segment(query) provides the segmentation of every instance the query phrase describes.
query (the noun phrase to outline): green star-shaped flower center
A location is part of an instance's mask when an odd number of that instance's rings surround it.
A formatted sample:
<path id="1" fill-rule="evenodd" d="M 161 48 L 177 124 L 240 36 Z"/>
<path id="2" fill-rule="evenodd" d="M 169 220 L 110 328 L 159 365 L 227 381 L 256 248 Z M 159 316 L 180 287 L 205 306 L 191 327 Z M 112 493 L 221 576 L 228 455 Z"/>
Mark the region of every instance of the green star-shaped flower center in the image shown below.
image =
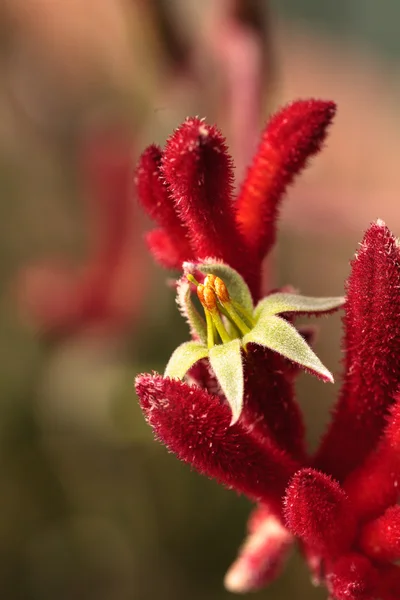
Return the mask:
<path id="1" fill-rule="evenodd" d="M 189 322 L 195 340 L 184 343 L 175 350 L 166 367 L 165 376 L 182 379 L 190 368 L 200 359 L 207 358 L 232 410 L 232 423 L 239 418 L 243 406 L 244 386 L 244 356 L 250 343 L 275 351 L 306 369 L 313 372 L 323 380 L 332 382 L 333 378 L 295 327 L 284 318 L 277 315 L 288 313 L 322 313 L 331 311 L 343 304 L 344 298 L 313 298 L 287 293 L 274 293 L 261 300 L 255 308 L 247 285 L 238 273 L 223 263 L 206 262 L 201 264 L 187 266 L 188 271 L 178 286 L 178 302 L 182 312 Z M 205 313 L 205 321 L 201 316 L 191 301 L 191 283 L 197 287 L 197 294 Z M 204 274 L 205 278 L 202 284 L 195 279 L 191 269 Z"/>

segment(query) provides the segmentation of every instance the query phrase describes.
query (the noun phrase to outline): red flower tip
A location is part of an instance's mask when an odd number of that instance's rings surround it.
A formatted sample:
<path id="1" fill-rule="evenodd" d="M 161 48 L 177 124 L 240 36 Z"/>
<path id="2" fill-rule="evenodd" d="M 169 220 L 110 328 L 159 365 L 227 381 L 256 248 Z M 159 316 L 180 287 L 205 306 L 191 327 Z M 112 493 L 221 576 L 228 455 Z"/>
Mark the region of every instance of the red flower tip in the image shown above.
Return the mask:
<path id="1" fill-rule="evenodd" d="M 239 556 L 227 572 L 224 581 L 225 586 L 229 591 L 237 593 L 245 593 L 259 589 L 271 582 L 282 572 L 292 544 L 293 538 L 286 528 L 282 525 L 281 521 L 271 514 L 268 508 L 261 506 L 254 511 L 249 523 L 249 534 L 239 552 Z"/>
<path id="2" fill-rule="evenodd" d="M 328 128 L 336 112 L 336 105 L 332 101 L 310 100 L 293 102 L 276 113 L 269 121 L 264 132 L 257 152 L 239 194 L 237 202 L 237 221 L 248 245 L 254 249 L 261 259 L 271 248 L 275 240 L 276 220 L 280 201 L 287 187 L 298 173 L 307 165 L 307 159 L 319 151 L 326 136 Z"/>
<path id="3" fill-rule="evenodd" d="M 360 546 L 363 551 L 374 560 L 386 562 L 390 562 L 400 559 L 400 506 L 396 505 L 388 508 L 382 516 L 366 524 L 362 530 L 360 537 Z"/>
<path id="4" fill-rule="evenodd" d="M 355 519 L 345 493 L 339 484 L 326 475 L 313 469 L 301 469 L 292 479 L 287 489 L 285 501 L 285 514 L 287 525 L 290 531 L 323 555 L 331 557 L 340 553 L 349 548 L 355 534 Z"/>
<path id="5" fill-rule="evenodd" d="M 186 252 L 183 246 L 185 246 L 185 242 L 182 244 L 176 242 L 177 238 L 171 238 L 169 234 L 162 228 L 157 228 L 145 234 L 145 240 L 150 251 L 156 261 L 165 268 L 170 269 L 180 269 L 184 260 L 184 256 L 187 256 Z"/>
<path id="6" fill-rule="evenodd" d="M 162 161 L 162 169 L 175 204 L 175 208 L 188 230 L 195 256 L 201 260 L 210 256 L 222 259 L 228 264 L 242 273 L 249 268 L 247 263 L 252 261 L 246 254 L 246 249 L 235 222 L 234 209 L 232 196 L 233 168 L 232 160 L 228 153 L 224 138 L 218 129 L 197 118 L 188 118 L 182 126 L 176 130 L 167 142 Z"/>
<path id="7" fill-rule="evenodd" d="M 328 577 L 328 586 L 335 600 L 375 600 L 378 580 L 378 573 L 367 558 L 355 553 L 342 556 L 334 565 L 331 573 Z"/>
<path id="8" fill-rule="evenodd" d="M 135 179 L 135 183 L 138 197 L 143 207 L 152 219 L 158 220 L 164 218 L 164 211 L 168 211 L 170 207 L 167 199 L 168 191 L 160 176 L 160 170 L 162 154 L 162 149 L 158 146 L 153 144 L 146 148 L 140 157 L 136 170 Z M 172 209 L 172 216 L 175 222 L 177 220 L 175 212 Z"/>
<path id="9" fill-rule="evenodd" d="M 161 229 L 151 232 L 147 237 L 147 242 L 151 251 L 157 260 L 165 267 L 180 269 L 184 260 L 192 260 L 194 256 L 188 237 L 188 231 L 177 213 L 168 187 L 161 172 L 162 149 L 155 145 L 151 145 L 142 153 L 137 167 L 135 180 L 138 197 L 143 207 L 152 219 L 160 225 Z"/>
<path id="10" fill-rule="evenodd" d="M 352 270 L 348 281 L 345 322 L 345 379 L 331 426 L 323 440 L 316 458 L 316 466 L 342 481 L 367 455 L 375 446 L 382 433 L 388 413 L 398 386 L 400 367 L 400 257 L 398 242 L 381 220 L 370 226 L 365 235 L 358 253 L 352 263 Z"/>
<path id="11" fill-rule="evenodd" d="M 400 481 L 400 394 L 398 394 L 379 444 L 361 465 L 349 475 L 344 484 L 345 488 L 358 515 L 359 521 L 365 521 L 379 515 L 389 506 L 397 502 L 400 491 L 399 485 Z"/>
<path id="12" fill-rule="evenodd" d="M 250 435 L 248 431 L 238 422 L 230 427 L 231 413 L 227 404 L 221 403 L 219 396 L 214 396 L 199 388 L 185 384 L 178 380 L 143 374 L 136 378 L 136 390 L 146 418 L 160 440 L 182 460 L 191 464 L 200 472 L 215 478 L 227 486 L 258 500 L 262 500 L 273 506 L 276 511 L 280 511 L 280 499 L 288 479 L 298 466 L 271 442 L 262 444 Z"/>

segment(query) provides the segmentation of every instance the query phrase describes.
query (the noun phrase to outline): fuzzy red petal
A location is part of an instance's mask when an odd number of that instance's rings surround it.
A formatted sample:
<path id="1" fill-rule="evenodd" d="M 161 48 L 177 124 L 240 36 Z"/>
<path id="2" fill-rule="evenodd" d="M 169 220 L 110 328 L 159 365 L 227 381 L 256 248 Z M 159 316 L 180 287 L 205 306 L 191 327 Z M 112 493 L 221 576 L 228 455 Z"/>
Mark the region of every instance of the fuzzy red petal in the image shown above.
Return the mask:
<path id="1" fill-rule="evenodd" d="M 175 238 L 171 238 L 165 230 L 161 229 L 154 229 L 146 234 L 145 237 L 147 245 L 151 253 L 158 263 L 165 267 L 163 268 L 180 270 L 182 267 L 182 263 L 185 262 L 187 254 L 185 248 L 175 242 Z"/>
<path id="2" fill-rule="evenodd" d="M 245 384 L 244 407 L 240 421 L 247 426 L 251 431 L 261 439 L 273 437 L 277 444 L 300 461 L 304 461 L 306 453 L 305 447 L 304 426 L 301 411 L 294 398 L 293 378 L 285 362 L 278 354 L 260 347 L 254 344 L 249 344 L 245 362 Z"/>
<path id="3" fill-rule="evenodd" d="M 387 509 L 383 515 L 373 521 L 366 524 L 363 528 L 360 535 L 360 546 L 363 551 L 374 560 L 391 562 L 400 559 L 400 506 L 396 505 Z"/>
<path id="4" fill-rule="evenodd" d="M 323 440 L 316 458 L 316 466 L 342 481 L 349 472 L 362 461 L 375 445 L 382 432 L 389 409 L 398 386 L 400 369 L 400 254 L 396 239 L 381 221 L 371 225 L 365 235 L 358 253 L 352 264 L 352 269 L 347 288 L 346 316 L 344 320 L 346 331 L 345 335 L 346 365 L 345 379 L 331 425 Z"/>
<path id="5" fill-rule="evenodd" d="M 168 186 L 164 180 L 161 170 L 162 151 L 157 145 L 151 145 L 142 153 L 137 167 L 135 180 L 138 197 L 143 207 L 152 219 L 164 230 L 165 234 L 157 233 L 154 237 L 158 240 L 161 235 L 174 242 L 170 244 L 171 258 L 159 252 L 160 244 L 156 245 L 156 251 L 153 251 L 153 244 L 149 243 L 150 249 L 163 266 L 173 265 L 173 268 L 181 268 L 184 261 L 195 259 L 190 243 L 187 229 L 177 213 Z M 167 248 L 167 244 L 163 245 Z"/>
<path id="6" fill-rule="evenodd" d="M 244 369 L 245 388 L 244 395 L 244 405 L 240 420 L 243 425 L 260 441 L 274 439 L 277 445 L 301 462 L 305 461 L 306 455 L 304 433 L 304 425 L 300 408 L 295 400 L 292 371 L 278 354 L 250 343 L 245 354 Z M 224 396 L 214 375 L 210 370 L 208 360 L 196 362 L 190 371 L 190 376 L 197 385 L 211 393 Z"/>
<path id="7" fill-rule="evenodd" d="M 255 264 L 253 255 L 248 252 L 243 239 L 236 225 L 232 195 L 233 173 L 232 160 L 228 153 L 224 138 L 218 129 L 197 118 L 189 118 L 174 133 L 167 142 L 162 161 L 162 169 L 174 201 L 176 210 L 189 232 L 191 243 L 197 260 L 213 257 L 219 258 L 240 272 L 246 279 L 253 292 L 258 294 L 259 282 L 259 263 Z"/>
<path id="8" fill-rule="evenodd" d="M 256 509 L 250 519 L 249 534 L 239 552 L 238 557 L 227 572 L 224 582 L 226 588 L 230 591 L 238 593 L 245 593 L 259 589 L 271 582 L 281 573 L 285 565 L 293 541 L 293 537 L 277 518 L 263 506 Z"/>
<path id="9" fill-rule="evenodd" d="M 397 395 L 396 402 L 391 410 L 391 414 L 381 440 L 376 449 L 367 458 L 364 463 L 349 476 L 344 484 L 346 490 L 357 513 L 359 520 L 364 521 L 375 517 L 382 513 L 385 508 L 397 502 L 400 492 L 400 395 Z"/>
<path id="10" fill-rule="evenodd" d="M 327 129 L 333 118 L 336 108 L 333 102 L 318 100 L 301 100 L 288 105 L 275 114 L 269 121 L 264 132 L 257 152 L 239 193 L 237 201 L 237 222 L 249 246 L 253 248 L 259 258 L 264 257 L 274 243 L 276 234 L 276 222 L 279 204 L 287 187 L 298 173 L 306 166 L 308 158 L 319 151 L 326 136 Z"/>
<path id="11" fill-rule="evenodd" d="M 376 594 L 378 582 L 378 573 L 367 558 L 359 554 L 353 553 L 342 557 L 337 561 L 328 577 L 328 586 L 334 599 L 337 600 L 376 600 L 377 596 Z"/>
<path id="12" fill-rule="evenodd" d="M 355 519 L 346 495 L 344 491 L 339 484 L 326 475 L 313 469 L 301 469 L 292 479 L 286 493 L 284 513 L 289 530 L 299 537 L 322 555 L 332 557 L 341 553 L 349 548 L 355 536 Z"/>
<path id="13" fill-rule="evenodd" d="M 228 405 L 221 403 L 221 399 L 193 386 L 188 385 L 180 381 L 154 375 L 142 374 L 136 378 L 136 390 L 146 418 L 160 440 L 183 461 L 191 464 L 200 472 L 216 479 L 227 486 L 247 495 L 253 499 L 265 501 L 279 512 L 282 495 L 288 480 L 298 466 L 271 442 L 268 448 L 261 444 L 248 433 L 240 423 L 230 426 L 232 416 Z"/>

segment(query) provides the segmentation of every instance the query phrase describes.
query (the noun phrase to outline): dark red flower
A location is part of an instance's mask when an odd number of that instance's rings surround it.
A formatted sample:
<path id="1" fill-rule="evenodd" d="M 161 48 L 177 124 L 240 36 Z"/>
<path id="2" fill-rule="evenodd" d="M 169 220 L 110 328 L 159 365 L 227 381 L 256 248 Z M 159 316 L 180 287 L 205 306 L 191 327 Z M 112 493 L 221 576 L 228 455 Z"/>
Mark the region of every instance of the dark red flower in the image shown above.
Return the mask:
<path id="1" fill-rule="evenodd" d="M 241 274 L 251 289 L 255 301 L 261 296 L 261 262 L 274 243 L 278 208 L 287 187 L 307 163 L 307 159 L 320 149 L 335 112 L 335 103 L 317 100 L 296 101 L 277 113 L 267 124 L 252 165 L 236 200 L 233 195 L 233 166 L 223 137 L 217 128 L 197 118 L 190 118 L 169 137 L 164 151 L 152 146 L 145 151 L 140 160 L 136 179 L 138 195 L 144 208 L 161 228 L 147 237 L 148 244 L 156 259 L 164 266 L 181 270 L 183 261 L 200 260 L 209 257 L 221 259 Z"/>
<path id="2" fill-rule="evenodd" d="M 84 264 L 78 269 L 72 267 L 66 261 L 52 260 L 26 267 L 19 277 L 17 294 L 22 308 L 42 332 L 53 336 L 68 335 L 82 329 L 97 328 L 120 332 L 124 330 L 138 310 L 142 301 L 145 278 L 145 272 L 138 245 L 136 209 L 132 193 L 132 176 L 133 164 L 131 141 L 121 129 L 115 128 L 89 135 L 82 141 L 78 154 L 78 174 L 82 181 L 83 195 L 87 208 L 89 254 Z M 136 284 L 140 280 L 140 290 Z"/>
<path id="3" fill-rule="evenodd" d="M 302 417 L 294 397 L 292 381 L 297 372 L 281 354 L 250 343 L 243 358 L 243 407 L 239 419 L 232 424 L 230 411 L 218 380 L 204 357 L 208 354 L 199 340 L 188 344 L 203 360 L 190 364 L 186 383 L 157 375 L 140 375 L 135 384 L 144 414 L 160 440 L 181 459 L 193 465 L 197 470 L 261 503 L 250 520 L 248 536 L 225 580 L 231 591 L 250 591 L 268 583 L 281 572 L 291 543 L 297 539 L 316 583 L 324 584 L 335 600 L 392 600 L 399 597 L 400 569 L 393 563 L 400 558 L 400 512 L 397 506 L 400 475 L 400 394 L 398 390 L 400 351 L 400 253 L 397 241 L 382 222 L 371 224 L 355 257 L 347 287 L 344 346 L 345 356 L 344 381 L 331 423 L 314 458 L 306 455 Z M 183 258 L 206 258 L 209 253 L 233 266 L 245 278 L 256 300 L 261 293 L 260 262 L 274 241 L 279 201 L 286 187 L 305 164 L 308 157 L 319 149 L 334 110 L 333 104 L 311 101 L 293 104 L 274 117 L 265 132 L 261 145 L 235 205 L 231 196 L 231 168 L 220 134 L 196 119 L 187 121 L 170 139 L 162 157 L 157 149 L 157 167 L 152 170 L 155 180 L 150 186 L 148 171 L 139 169 L 138 184 L 142 202 L 156 219 L 168 244 L 156 246 L 164 264 L 171 264 L 169 248 L 179 236 L 175 268 Z M 182 361 L 188 357 L 181 351 Z"/>
<path id="4" fill-rule="evenodd" d="M 263 134 L 259 148 L 252 165 L 248 172 L 237 199 L 237 220 L 248 245 L 255 250 L 257 256 L 263 258 L 271 248 L 275 241 L 277 214 L 282 197 L 287 187 L 305 166 L 309 158 L 320 150 L 326 135 L 326 130 L 333 118 L 337 106 L 332 102 L 310 100 L 289 105 L 271 118 Z"/>
<path id="5" fill-rule="evenodd" d="M 400 253 L 397 241 L 381 221 L 370 226 L 353 263 L 347 289 L 344 348 L 346 353 L 344 381 L 330 426 L 313 461 L 318 470 L 308 468 L 300 470 L 292 479 L 287 489 L 285 501 L 285 516 L 289 531 L 301 540 L 304 552 L 316 577 L 325 583 L 335 599 L 394 599 L 400 588 L 400 571 L 392 564 L 400 558 L 400 513 L 398 508 L 400 473 L 400 396 L 397 392 L 399 375 L 400 313 L 399 291 L 400 281 Z"/>
<path id="6" fill-rule="evenodd" d="M 389 409 L 399 385 L 400 359 L 399 317 L 400 313 L 400 259 L 397 241 L 381 221 L 370 227 L 352 264 L 352 272 L 347 285 L 347 306 L 345 320 L 345 377 L 339 401 L 334 410 L 334 419 L 323 440 L 316 458 L 316 466 L 332 474 L 341 481 L 363 460 L 376 444 L 382 432 Z"/>

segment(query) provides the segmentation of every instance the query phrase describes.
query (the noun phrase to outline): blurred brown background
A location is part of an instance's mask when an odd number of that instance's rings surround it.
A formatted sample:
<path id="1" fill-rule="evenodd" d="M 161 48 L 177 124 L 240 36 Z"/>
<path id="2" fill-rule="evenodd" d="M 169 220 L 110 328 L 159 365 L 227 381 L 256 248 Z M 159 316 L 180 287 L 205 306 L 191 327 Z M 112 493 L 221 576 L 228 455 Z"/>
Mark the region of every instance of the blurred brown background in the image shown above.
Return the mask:
<path id="1" fill-rule="evenodd" d="M 398 103 L 400 88 L 400 4 L 395 0 L 321 2 L 317 0 L 169 0 L 0 0 L 0 284 L 0 597 L 9 600 L 186 600 L 221 600 L 229 597 L 221 581 L 241 542 L 250 504 L 193 473 L 154 442 L 136 404 L 132 382 L 137 371 L 162 370 L 173 348 L 188 336 L 162 272 L 147 255 L 141 233 L 149 226 L 134 202 L 132 168 L 141 150 L 151 142 L 163 143 L 167 135 L 188 115 L 205 116 L 225 131 L 240 179 L 256 145 L 258 132 L 271 110 L 291 99 L 310 96 L 335 99 L 340 108 L 325 151 L 291 190 L 282 212 L 280 242 L 275 254 L 274 284 L 292 283 L 308 295 L 340 295 L 350 260 L 368 223 L 380 216 L 399 235 L 400 210 L 398 206 L 400 133 Z M 306 415 L 312 447 L 324 428 L 338 384 L 330 387 L 303 375 L 299 382 L 299 397 Z M 294 555 L 283 579 L 253 597 L 274 599 L 325 598 L 325 593 L 312 588 L 300 559 Z M 340 316 L 323 320 L 317 349 L 324 363 L 340 377 Z"/>

